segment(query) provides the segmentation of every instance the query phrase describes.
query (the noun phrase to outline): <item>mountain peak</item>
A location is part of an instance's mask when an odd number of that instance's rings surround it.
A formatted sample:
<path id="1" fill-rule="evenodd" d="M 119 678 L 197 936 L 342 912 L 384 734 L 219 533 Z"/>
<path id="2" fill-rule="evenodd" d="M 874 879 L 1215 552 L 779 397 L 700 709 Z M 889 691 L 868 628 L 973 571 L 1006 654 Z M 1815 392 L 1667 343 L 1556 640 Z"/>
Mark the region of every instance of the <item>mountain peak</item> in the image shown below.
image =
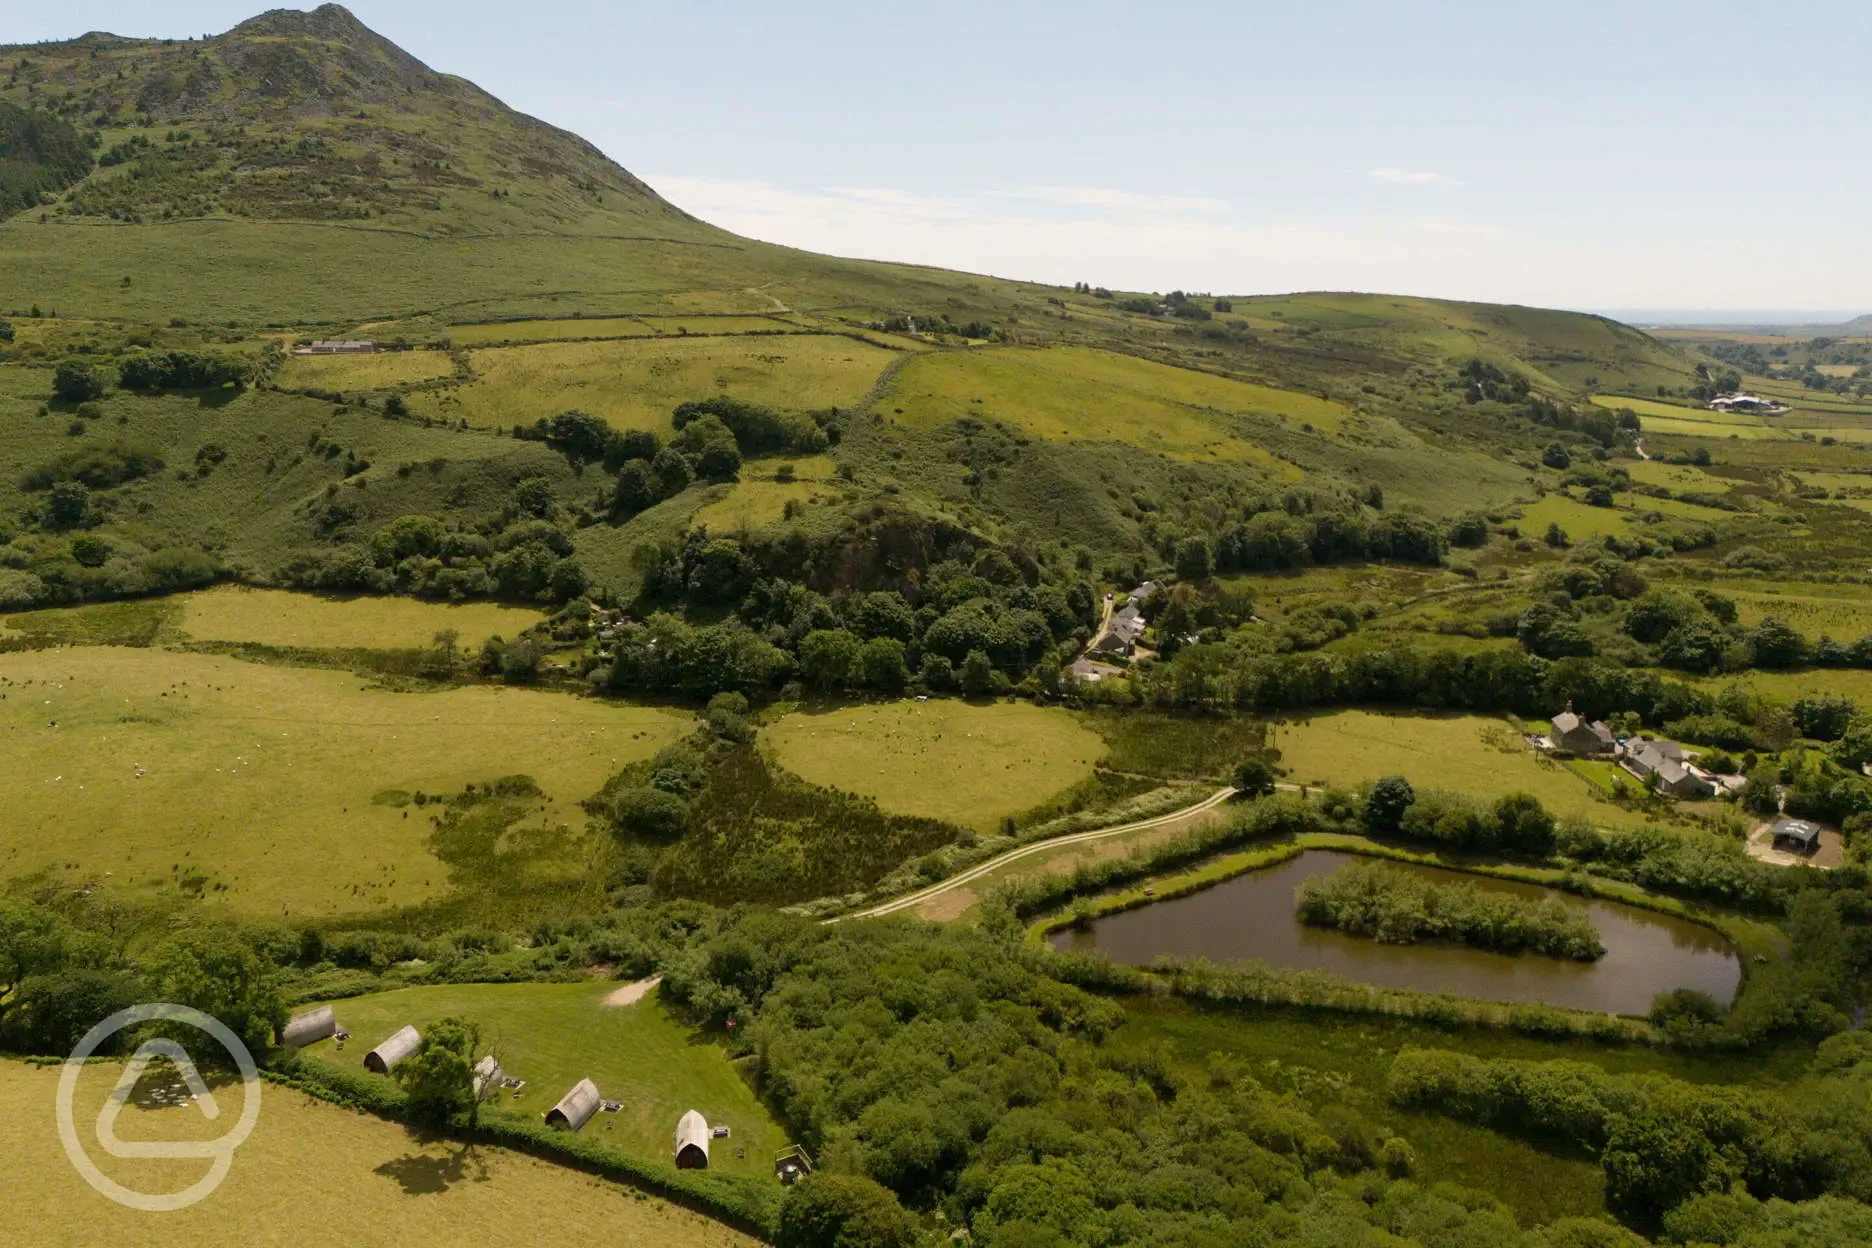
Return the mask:
<path id="1" fill-rule="evenodd" d="M 270 10 L 240 23 L 228 33 L 233 36 L 286 37 L 305 37 L 348 42 L 363 38 L 382 41 L 379 36 L 342 5 L 327 3 L 312 10 L 282 9 Z"/>

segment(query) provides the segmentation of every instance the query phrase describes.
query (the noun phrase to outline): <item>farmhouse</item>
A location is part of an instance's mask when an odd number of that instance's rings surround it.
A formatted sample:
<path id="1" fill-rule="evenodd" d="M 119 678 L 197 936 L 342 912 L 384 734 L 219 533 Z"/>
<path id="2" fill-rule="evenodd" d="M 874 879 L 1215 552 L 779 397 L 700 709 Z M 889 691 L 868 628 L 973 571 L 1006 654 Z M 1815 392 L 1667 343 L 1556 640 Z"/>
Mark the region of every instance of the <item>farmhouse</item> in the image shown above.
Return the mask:
<path id="1" fill-rule="evenodd" d="M 1097 683 L 1107 677 L 1120 674 L 1121 669 L 1096 662 L 1088 658 L 1083 657 L 1070 664 L 1066 670 L 1072 676 L 1087 683 Z"/>
<path id="2" fill-rule="evenodd" d="M 591 1079 L 585 1078 L 573 1087 L 544 1117 L 547 1127 L 574 1132 L 578 1132 L 597 1111 L 601 1102 L 599 1091 Z"/>
<path id="3" fill-rule="evenodd" d="M 397 1062 L 414 1053 L 420 1045 L 420 1034 L 414 1025 L 406 1025 L 370 1051 L 364 1059 L 365 1069 L 386 1076 Z"/>
<path id="4" fill-rule="evenodd" d="M 1709 402 L 1708 409 L 1714 411 L 1776 416 L 1784 414 L 1790 409 L 1785 405 L 1747 392 L 1720 394 Z"/>
<path id="5" fill-rule="evenodd" d="M 1146 628 L 1146 623 L 1137 605 L 1129 604 L 1113 616 L 1109 630 L 1095 642 L 1093 648 L 1095 652 L 1119 654 L 1129 656 L 1134 652 L 1138 638 L 1142 636 Z"/>
<path id="6" fill-rule="evenodd" d="M 1555 748 L 1582 755 L 1609 754 L 1616 748 L 1616 739 L 1611 729 L 1603 722 L 1588 722 L 1581 716 L 1573 712 L 1569 703 L 1568 708 L 1552 720 L 1551 742 Z"/>
<path id="7" fill-rule="evenodd" d="M 675 1164 L 678 1169 L 707 1169 L 709 1164 L 710 1127 L 705 1118 L 697 1111 L 692 1109 L 684 1114 L 678 1124 L 675 1136 Z"/>
<path id="8" fill-rule="evenodd" d="M 334 1011 L 331 1006 L 327 1005 L 291 1018 L 281 1033 L 282 1044 L 288 1047 L 300 1048 L 335 1035 L 338 1029 Z"/>
<path id="9" fill-rule="evenodd" d="M 1771 826 L 1771 843 L 1778 848 L 1785 844 L 1798 852 L 1811 853 L 1820 846 L 1821 830 L 1817 825 L 1804 820 L 1783 818 Z"/>
<path id="10" fill-rule="evenodd" d="M 371 353 L 375 351 L 374 341 L 364 340 L 316 340 L 306 346 L 295 348 L 295 354 L 312 355 Z"/>
<path id="11" fill-rule="evenodd" d="M 1714 795 L 1715 786 L 1701 771 L 1688 764 L 1682 746 L 1675 742 L 1645 738 L 1626 743 L 1623 766 L 1642 781 L 1656 775 L 1658 789 L 1673 796 L 1688 798 L 1705 798 Z"/>

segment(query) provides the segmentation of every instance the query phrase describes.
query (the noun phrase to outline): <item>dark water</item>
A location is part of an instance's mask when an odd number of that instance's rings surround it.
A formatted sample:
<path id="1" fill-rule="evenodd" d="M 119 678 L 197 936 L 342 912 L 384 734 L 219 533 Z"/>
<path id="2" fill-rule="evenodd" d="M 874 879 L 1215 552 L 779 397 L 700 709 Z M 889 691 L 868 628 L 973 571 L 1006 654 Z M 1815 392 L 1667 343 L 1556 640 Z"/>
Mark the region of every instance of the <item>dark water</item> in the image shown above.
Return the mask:
<path id="1" fill-rule="evenodd" d="M 1088 929 L 1060 931 L 1051 938 L 1056 948 L 1103 951 L 1119 962 L 1144 963 L 1160 955 L 1201 956 L 1216 960 L 1257 959 L 1276 966 L 1327 970 L 1355 980 L 1391 987 L 1513 1003 L 1536 1003 L 1608 1013 L 1644 1014 L 1657 994 L 1676 988 L 1696 988 L 1725 1003 L 1732 1001 L 1741 979 L 1741 965 L 1731 943 L 1708 927 L 1620 903 L 1578 897 L 1556 890 L 1412 864 L 1389 864 L 1441 883 L 1461 882 L 1529 897 L 1551 896 L 1585 909 L 1608 950 L 1596 963 L 1581 963 L 1534 955 L 1510 955 L 1443 944 L 1400 946 L 1302 924 L 1295 916 L 1295 890 L 1303 879 L 1360 859 L 1333 851 L 1311 850 L 1280 866 L 1243 875 L 1189 896 L 1162 901 L 1095 921 Z"/>

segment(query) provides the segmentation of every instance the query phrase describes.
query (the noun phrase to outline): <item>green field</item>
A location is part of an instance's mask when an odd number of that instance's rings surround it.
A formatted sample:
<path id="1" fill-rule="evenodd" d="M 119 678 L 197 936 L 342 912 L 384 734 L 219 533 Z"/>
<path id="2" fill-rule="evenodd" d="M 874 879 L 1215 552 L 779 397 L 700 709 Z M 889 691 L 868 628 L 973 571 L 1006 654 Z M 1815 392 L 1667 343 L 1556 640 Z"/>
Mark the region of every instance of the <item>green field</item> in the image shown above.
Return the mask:
<path id="1" fill-rule="evenodd" d="M 449 354 L 438 351 L 380 351 L 366 354 L 314 356 L 291 355 L 276 376 L 279 384 L 291 388 L 337 390 L 365 389 L 372 390 L 394 389 L 450 376 L 456 371 Z"/>
<path id="2" fill-rule="evenodd" d="M 712 1125 L 729 1125 L 732 1135 L 713 1144 L 710 1168 L 743 1174 L 770 1175 L 773 1155 L 788 1142 L 726 1052 L 674 1018 L 653 992 L 632 1005 L 607 1006 L 604 999 L 622 985 L 601 980 L 574 984 L 523 983 L 411 988 L 332 1002 L 338 1018 L 353 1035 L 342 1054 L 327 1040 L 306 1051 L 311 1055 L 361 1072 L 368 1049 L 408 1023 L 421 1027 L 444 1017 L 459 1016 L 480 1026 L 484 1045 L 496 1052 L 507 1075 L 527 1080 L 522 1091 L 489 1098 L 484 1112 L 512 1114 L 537 1121 L 582 1078 L 591 1078 L 605 1099 L 623 1102 L 621 1111 L 596 1115 L 581 1133 L 655 1160 L 669 1162 L 676 1121 L 689 1109 L 700 1110 Z"/>
<path id="3" fill-rule="evenodd" d="M 1269 730 L 1269 745 L 1280 751 L 1280 764 L 1290 782 L 1314 785 L 1346 785 L 1375 780 L 1387 775 L 1403 775 L 1419 790 L 1446 790 L 1488 800 L 1519 791 L 1535 795 L 1559 818 L 1579 816 L 1599 825 L 1634 826 L 1644 822 L 1641 816 L 1599 800 L 1583 778 L 1538 755 L 1523 742 L 1520 731 L 1507 721 L 1483 716 L 1425 713 L 1382 713 L 1350 709 L 1274 723 Z"/>
<path id="4" fill-rule="evenodd" d="M 0 681 L 0 745 L 8 759 L 9 835 L 0 850 L 0 876 L 44 875 L 80 886 L 111 874 L 108 887 L 135 895 L 196 891 L 209 903 L 246 916 L 309 917 L 411 905 L 449 895 L 452 871 L 476 864 L 439 861 L 429 842 L 430 819 L 408 800 L 417 791 L 440 795 L 516 773 L 534 776 L 546 797 L 498 849 L 512 858 L 506 885 L 518 898 L 528 886 L 576 881 L 591 869 L 581 802 L 622 764 L 649 755 L 687 730 L 681 714 L 493 686 L 408 694 L 361 687 L 350 673 L 257 665 L 216 656 L 124 649 L 63 649 L 8 655 Z"/>
<path id="5" fill-rule="evenodd" d="M 366 1245 L 400 1243 L 465 1244 L 510 1248 L 539 1244 L 543 1220 L 602 1227 L 609 1238 L 645 1248 L 732 1248 L 757 1242 L 702 1216 L 563 1167 L 505 1150 L 422 1138 L 397 1126 L 267 1084 L 253 1134 L 237 1150 L 226 1180 L 205 1200 L 185 1210 L 155 1214 L 122 1207 L 90 1188 L 69 1163 L 56 1133 L 54 1108 L 59 1068 L 0 1062 L 0 1150 L 7 1159 L 7 1239 L 39 1248 L 90 1248 L 107 1243 L 159 1248 L 246 1248 L 310 1235 L 324 1242 Z M 113 1062 L 87 1066 L 78 1084 L 74 1117 L 89 1154 L 108 1177 L 140 1191 L 158 1194 L 184 1189 L 205 1174 L 205 1161 L 114 1159 L 104 1154 L 90 1128 L 122 1069 Z M 214 1086 L 221 1117 L 212 1123 L 193 1108 L 144 1108 L 134 1098 L 117 1119 L 117 1132 L 127 1141 L 212 1140 L 224 1136 L 242 1097 L 238 1085 Z M 161 1078 L 167 1064 L 156 1063 L 143 1086 Z"/>
<path id="6" fill-rule="evenodd" d="M 1570 539 L 1576 542 L 1587 538 L 1627 534 L 1630 530 L 1626 522 L 1629 513 L 1612 508 L 1590 506 L 1559 493 L 1549 493 L 1534 503 L 1523 505 L 1518 523 L 1522 535 L 1539 540 L 1552 524 L 1558 524 Z M 1644 504 L 1657 501 L 1644 499 Z"/>
<path id="7" fill-rule="evenodd" d="M 1625 469 L 1633 481 L 1662 487 L 1681 492 L 1724 493 L 1733 490 L 1735 482 L 1695 467 L 1667 464 L 1658 460 L 1622 461 L 1618 466 Z"/>
<path id="8" fill-rule="evenodd" d="M 310 649 L 388 649 L 429 647 L 438 631 L 453 630 L 459 634 L 458 646 L 476 651 L 489 636 L 514 637 L 541 621 L 539 611 L 490 603 L 442 604 L 397 597 L 330 598 L 288 591 L 228 586 L 178 596 L 171 600 L 180 606 L 179 630 L 190 640 L 241 642 Z"/>
<path id="9" fill-rule="evenodd" d="M 909 425 L 925 427 L 964 418 L 1003 421 L 1040 438 L 1058 441 L 1122 441 L 1177 458 L 1250 460 L 1272 468 L 1276 463 L 1264 450 L 1233 431 L 1235 418 L 1249 414 L 1283 418 L 1296 427 L 1306 423 L 1327 431 L 1339 430 L 1350 414 L 1343 406 L 1314 396 L 1245 383 L 1101 351 L 1078 348 L 987 349 L 926 355 L 912 360 L 893 375 L 876 409 Z"/>
<path id="10" fill-rule="evenodd" d="M 1001 819 L 1028 809 L 1090 777 L 1106 748 L 1102 740 L 1067 713 L 1016 701 L 979 705 L 949 699 L 926 702 L 904 701 L 789 714 L 761 732 L 763 746 L 780 765 L 814 783 L 871 797 L 888 813 L 933 817 L 980 831 L 995 831 Z"/>
<path id="11" fill-rule="evenodd" d="M 697 511 L 690 522 L 692 527 L 706 527 L 717 534 L 755 528 L 783 519 L 788 502 L 804 505 L 840 498 L 842 490 L 831 482 L 835 462 L 828 456 L 813 456 L 790 461 L 796 469 L 792 480 L 782 481 L 775 478 L 775 470 L 782 461 L 776 460 L 744 465 L 740 480 L 727 489 L 723 496 Z"/>
<path id="12" fill-rule="evenodd" d="M 496 344 L 693 335 L 715 335 L 782 332 L 799 328 L 795 324 L 769 317 L 696 315 L 688 317 L 659 316 L 607 317 L 454 324 L 442 331 L 455 346 L 484 346 Z"/>
<path id="13" fill-rule="evenodd" d="M 798 334 L 559 343 L 473 350 L 470 357 L 473 381 L 446 389 L 433 401 L 437 412 L 450 418 L 465 417 L 474 425 L 522 425 L 573 407 L 599 415 L 617 427 L 669 431 L 672 410 L 682 402 L 723 394 L 783 408 L 812 409 L 853 406 L 868 393 L 894 354 L 841 336 Z"/>
<path id="14" fill-rule="evenodd" d="M 1725 585 L 1718 591 L 1736 600 L 1742 625 L 1750 626 L 1769 616 L 1778 617 L 1811 639 L 1826 635 L 1843 642 L 1872 633 L 1872 587 L 1850 583 L 1750 582 L 1732 587 Z"/>

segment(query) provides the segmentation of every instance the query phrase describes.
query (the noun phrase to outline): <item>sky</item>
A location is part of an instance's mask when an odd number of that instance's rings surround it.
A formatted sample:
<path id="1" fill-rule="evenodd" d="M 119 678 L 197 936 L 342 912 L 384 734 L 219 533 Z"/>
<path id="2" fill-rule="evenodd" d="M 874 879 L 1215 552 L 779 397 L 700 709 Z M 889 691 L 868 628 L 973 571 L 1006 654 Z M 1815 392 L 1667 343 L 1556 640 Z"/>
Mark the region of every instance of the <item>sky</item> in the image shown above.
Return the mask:
<path id="1" fill-rule="evenodd" d="M 1313 289 L 1384 291 L 1598 310 L 1872 310 L 1872 5 L 1859 0 L 1526 3 L 1192 0 L 1170 7 L 1099 0 L 949 0 L 937 5 L 539 0 L 525 6 L 467 0 L 355 0 L 353 13 L 436 69 L 467 77 L 514 107 L 584 136 L 687 211 L 745 235 L 841 255 L 900 260 L 1050 282 L 1243 294 Z M 0 0 L 0 41 L 69 38 L 86 31 L 175 36 L 223 31 L 254 12 L 259 0 L 69 0 L 56 6 Z"/>

